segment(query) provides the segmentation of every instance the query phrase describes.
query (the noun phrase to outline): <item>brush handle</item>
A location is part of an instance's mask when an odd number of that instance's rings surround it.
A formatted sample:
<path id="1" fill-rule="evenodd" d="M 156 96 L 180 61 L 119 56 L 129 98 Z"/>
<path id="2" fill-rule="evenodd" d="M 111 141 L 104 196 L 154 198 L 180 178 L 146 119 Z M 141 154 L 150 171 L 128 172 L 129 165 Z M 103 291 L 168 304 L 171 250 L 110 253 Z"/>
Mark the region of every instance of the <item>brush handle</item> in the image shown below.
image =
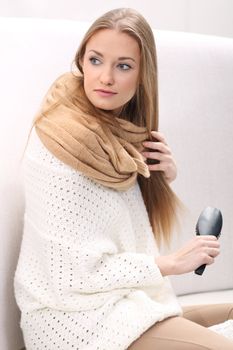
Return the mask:
<path id="1" fill-rule="evenodd" d="M 206 264 L 204 264 L 202 265 L 195 270 L 195 274 L 200 275 L 202 275 L 206 267 Z"/>

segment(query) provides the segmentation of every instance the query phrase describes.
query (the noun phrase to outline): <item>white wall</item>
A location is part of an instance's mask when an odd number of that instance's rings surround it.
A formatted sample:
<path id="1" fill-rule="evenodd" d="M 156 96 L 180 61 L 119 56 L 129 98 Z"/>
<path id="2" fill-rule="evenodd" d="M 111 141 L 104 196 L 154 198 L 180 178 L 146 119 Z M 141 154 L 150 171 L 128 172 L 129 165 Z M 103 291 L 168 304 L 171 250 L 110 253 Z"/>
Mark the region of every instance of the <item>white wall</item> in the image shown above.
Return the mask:
<path id="1" fill-rule="evenodd" d="M 92 21 L 97 17 L 108 10 L 118 7 L 132 7 L 140 11 L 154 28 L 159 29 L 185 31 L 224 36 L 233 37 L 233 0 L 128 0 L 124 1 L 120 0 L 29 0 L 0 0 L 0 16 L 33 17 L 56 18 L 71 19 L 88 20 Z"/>

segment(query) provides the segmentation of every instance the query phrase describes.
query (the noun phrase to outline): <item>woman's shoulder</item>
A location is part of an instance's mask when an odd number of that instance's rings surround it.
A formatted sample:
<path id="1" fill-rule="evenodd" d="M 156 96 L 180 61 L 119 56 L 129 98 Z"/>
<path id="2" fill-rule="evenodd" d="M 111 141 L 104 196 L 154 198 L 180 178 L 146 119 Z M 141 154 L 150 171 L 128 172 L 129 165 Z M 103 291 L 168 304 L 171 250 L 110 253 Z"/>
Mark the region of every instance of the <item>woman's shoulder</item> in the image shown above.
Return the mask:
<path id="1" fill-rule="evenodd" d="M 30 136 L 29 140 L 24 156 L 24 161 L 23 161 L 25 173 L 35 174 L 39 173 L 42 175 L 43 173 L 45 177 L 53 174 L 55 178 L 65 178 L 70 181 L 72 179 L 80 184 L 86 188 L 92 189 L 93 193 L 99 193 L 103 194 L 106 193 L 115 192 L 115 190 L 108 188 L 102 184 L 98 183 L 83 173 L 75 169 L 63 162 L 50 152 L 45 146 L 37 134 L 35 127 L 33 127 Z"/>
<path id="2" fill-rule="evenodd" d="M 68 173 L 73 174 L 77 171 L 76 170 L 67 165 L 52 154 L 45 146 L 40 139 L 36 131 L 36 129 L 34 126 L 31 131 L 27 147 L 25 152 L 24 161 L 24 162 L 29 163 L 27 162 L 32 162 L 36 164 L 40 167 L 44 167 L 56 169 L 60 171 Z"/>

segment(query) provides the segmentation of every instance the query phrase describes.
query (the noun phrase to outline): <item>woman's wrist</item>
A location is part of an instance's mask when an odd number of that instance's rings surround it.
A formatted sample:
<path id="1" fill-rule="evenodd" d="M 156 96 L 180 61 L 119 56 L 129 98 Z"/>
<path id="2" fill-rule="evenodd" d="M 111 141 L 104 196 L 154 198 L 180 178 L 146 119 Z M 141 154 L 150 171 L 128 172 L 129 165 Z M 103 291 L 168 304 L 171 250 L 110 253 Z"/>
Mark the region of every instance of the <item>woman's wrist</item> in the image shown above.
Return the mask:
<path id="1" fill-rule="evenodd" d="M 158 267 L 159 268 L 162 275 L 163 276 L 173 275 L 174 274 L 175 262 L 172 256 L 173 255 L 167 255 L 165 256 L 160 256 L 155 259 L 155 262 Z"/>

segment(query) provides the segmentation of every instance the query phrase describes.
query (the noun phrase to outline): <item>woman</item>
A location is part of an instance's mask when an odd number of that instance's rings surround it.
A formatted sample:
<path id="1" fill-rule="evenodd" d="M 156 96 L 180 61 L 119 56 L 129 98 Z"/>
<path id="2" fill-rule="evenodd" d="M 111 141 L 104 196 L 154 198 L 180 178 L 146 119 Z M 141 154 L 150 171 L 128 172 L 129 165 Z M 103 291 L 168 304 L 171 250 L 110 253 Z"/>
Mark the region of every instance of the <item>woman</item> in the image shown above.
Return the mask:
<path id="1" fill-rule="evenodd" d="M 157 245 L 162 241 L 169 242 L 170 233 L 176 220 L 176 213 L 179 201 L 168 184 L 176 178 L 176 166 L 168 146 L 162 134 L 158 132 L 158 101 L 156 55 L 153 34 L 148 24 L 140 14 L 130 9 L 116 9 L 105 14 L 94 22 L 84 37 L 75 57 L 75 71 L 61 76 L 51 86 L 33 123 L 33 128 L 24 161 L 26 203 L 23 240 L 15 280 L 16 299 L 22 312 L 21 323 L 27 350 L 36 349 L 88 349 L 92 350 L 137 349 L 233 349 L 233 343 L 217 333 L 197 324 L 202 318 L 203 326 L 210 326 L 212 322 L 204 324 L 203 318 L 213 315 L 212 323 L 222 322 L 232 315 L 232 305 L 189 309 L 187 314 L 180 308 L 166 275 L 186 273 L 204 264 L 211 264 L 219 253 L 219 243 L 214 236 L 204 236 L 195 238 L 178 251 L 166 256 L 159 256 Z"/>

